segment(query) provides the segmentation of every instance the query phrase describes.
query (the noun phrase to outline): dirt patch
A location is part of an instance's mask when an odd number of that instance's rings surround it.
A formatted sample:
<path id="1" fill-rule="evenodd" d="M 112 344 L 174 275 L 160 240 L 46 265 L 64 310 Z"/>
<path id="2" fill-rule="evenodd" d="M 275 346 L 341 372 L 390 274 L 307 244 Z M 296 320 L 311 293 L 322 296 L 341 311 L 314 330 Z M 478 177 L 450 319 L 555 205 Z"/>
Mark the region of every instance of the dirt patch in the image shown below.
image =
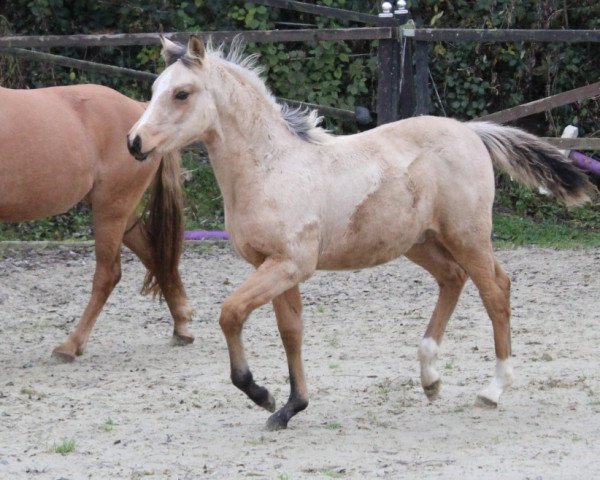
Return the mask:
<path id="1" fill-rule="evenodd" d="M 320 272 L 303 286 L 305 333 L 305 365 L 311 397 L 309 408 L 293 419 L 287 431 L 267 432 L 264 428 L 268 413 L 257 408 L 230 384 L 226 346 L 217 322 L 220 305 L 251 270 L 225 243 L 187 247 L 181 272 L 196 313 L 192 327 L 197 341 L 189 347 L 170 347 L 171 321 L 166 306 L 138 294 L 144 273 L 139 262 L 128 251 L 123 254 L 123 277 L 95 327 L 85 354 L 70 365 L 55 364 L 49 354 L 73 327 L 87 302 L 94 268 L 93 251 L 89 245 L 47 245 L 44 249 L 3 246 L 0 256 L 0 478 L 70 479 L 321 478 L 532 478 L 592 478 L 600 476 L 600 249 L 568 251 L 532 248 L 498 252 L 498 257 L 513 280 L 513 338 L 515 385 L 502 396 L 497 411 L 474 409 L 475 394 L 490 381 L 494 367 L 491 325 L 472 284 L 468 284 L 448 328 L 439 363 L 444 381 L 440 400 L 430 405 L 420 389 L 416 351 L 438 293 L 434 282 L 422 269 L 403 259 L 373 269 L 339 273 Z M 287 367 L 270 306 L 254 313 L 245 330 L 246 351 L 256 380 L 270 388 L 280 405 L 288 395 Z"/>

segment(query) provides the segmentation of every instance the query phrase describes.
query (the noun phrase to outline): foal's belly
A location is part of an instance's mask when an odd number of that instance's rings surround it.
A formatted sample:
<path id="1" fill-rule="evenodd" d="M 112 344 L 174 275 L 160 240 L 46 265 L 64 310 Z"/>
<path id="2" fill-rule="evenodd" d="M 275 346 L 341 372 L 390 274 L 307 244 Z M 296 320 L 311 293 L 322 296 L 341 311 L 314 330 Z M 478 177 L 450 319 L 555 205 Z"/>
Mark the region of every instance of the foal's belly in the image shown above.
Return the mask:
<path id="1" fill-rule="evenodd" d="M 414 244 L 419 242 L 422 235 L 422 230 L 415 220 L 394 225 L 369 223 L 368 229 L 356 231 L 346 230 L 343 234 L 335 235 L 323 242 L 320 252 L 317 269 L 330 270 L 357 269 L 371 267 L 385 263 L 405 254 Z"/>

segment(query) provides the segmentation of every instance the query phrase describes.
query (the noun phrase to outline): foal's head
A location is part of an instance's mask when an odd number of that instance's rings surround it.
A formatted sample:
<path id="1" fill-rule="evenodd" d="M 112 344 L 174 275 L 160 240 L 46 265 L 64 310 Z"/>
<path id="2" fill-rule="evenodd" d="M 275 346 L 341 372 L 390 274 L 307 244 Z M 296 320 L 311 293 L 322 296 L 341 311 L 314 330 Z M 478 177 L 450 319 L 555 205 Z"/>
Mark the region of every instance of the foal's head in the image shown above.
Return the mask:
<path id="1" fill-rule="evenodd" d="M 128 146 L 131 153 L 137 160 L 143 160 L 151 153 L 162 154 L 185 146 L 195 141 L 204 140 L 210 133 L 216 117 L 216 107 L 212 92 L 208 87 L 213 83 L 209 80 L 210 69 L 203 68 L 208 60 L 203 42 L 199 38 L 192 36 L 186 46 L 178 45 L 161 36 L 162 51 L 167 67 L 152 85 L 152 98 L 144 114 L 132 128 L 128 135 Z"/>

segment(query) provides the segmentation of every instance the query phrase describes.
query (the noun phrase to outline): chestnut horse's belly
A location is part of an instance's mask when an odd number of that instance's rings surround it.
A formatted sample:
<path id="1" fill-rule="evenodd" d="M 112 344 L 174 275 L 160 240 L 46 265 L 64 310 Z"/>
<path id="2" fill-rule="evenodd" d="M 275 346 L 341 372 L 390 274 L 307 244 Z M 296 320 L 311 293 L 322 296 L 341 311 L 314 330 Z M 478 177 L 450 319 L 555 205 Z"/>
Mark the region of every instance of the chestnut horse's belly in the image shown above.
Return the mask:
<path id="1" fill-rule="evenodd" d="M 80 102 L 72 101 L 65 93 L 73 91 L 75 87 L 58 89 L 20 90 L 0 89 L 0 195 L 0 221 L 20 221 L 37 219 L 65 212 L 84 198 L 92 188 L 98 164 L 98 152 L 91 132 L 86 129 L 80 114 L 87 101 L 85 95 L 79 94 Z"/>
<path id="2" fill-rule="evenodd" d="M 60 136 L 53 138 L 51 134 L 60 135 L 51 131 L 45 135 L 32 138 L 17 138 L 0 135 L 0 221 L 9 221 L 13 222 L 37 219 L 63 213 L 81 201 L 92 188 L 94 176 L 93 154 L 88 144 L 80 139 L 80 145 L 67 142 Z"/>

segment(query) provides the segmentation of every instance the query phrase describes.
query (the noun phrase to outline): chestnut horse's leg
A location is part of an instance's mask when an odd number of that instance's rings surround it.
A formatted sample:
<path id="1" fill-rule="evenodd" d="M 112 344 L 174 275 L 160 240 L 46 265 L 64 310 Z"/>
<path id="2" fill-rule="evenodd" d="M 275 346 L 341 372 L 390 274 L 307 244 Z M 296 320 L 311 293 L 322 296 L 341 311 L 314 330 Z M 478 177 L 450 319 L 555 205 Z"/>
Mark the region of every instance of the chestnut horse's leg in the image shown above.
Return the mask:
<path id="1" fill-rule="evenodd" d="M 226 338 L 230 358 L 231 376 L 232 383 L 241 390 L 258 405 L 272 412 L 275 410 L 275 401 L 266 388 L 256 385 L 245 357 L 242 339 L 242 332 L 243 326 L 249 314 L 257 308 L 271 301 L 297 285 L 301 279 L 300 270 L 294 262 L 287 260 L 268 258 L 258 268 L 233 294 L 223 302 L 220 320 L 220 325 Z M 294 308 L 296 300 L 292 301 L 294 292 L 276 302 L 283 309 L 290 310 Z M 303 385 L 303 378 L 295 380 L 302 382 L 299 386 Z"/>
<path id="2" fill-rule="evenodd" d="M 181 281 L 176 281 L 169 285 L 160 285 L 160 287 L 174 320 L 173 344 L 178 345 L 186 345 L 194 342 L 194 335 L 189 329 L 189 325 L 193 312 L 188 303 L 185 291 Z M 123 238 L 123 243 L 138 256 L 146 268 L 151 271 L 154 268 L 152 255 L 148 240 L 139 221 L 138 217 L 134 215 L 130 220 L 125 234 Z M 179 280 L 179 271 L 175 270 L 172 275 Z"/>
<path id="3" fill-rule="evenodd" d="M 406 253 L 406 257 L 428 271 L 437 281 L 439 288 L 439 296 L 434 310 L 418 351 L 420 364 L 422 387 L 429 400 L 433 401 L 438 397 L 441 385 L 441 377 L 436 367 L 439 348 L 449 319 L 453 312 L 468 276 L 460 265 L 458 265 L 453 257 L 447 249 L 434 239 L 429 239 L 426 243 L 415 245 Z"/>
<path id="4" fill-rule="evenodd" d="M 460 264 L 466 271 L 478 289 L 481 299 L 492 322 L 496 357 L 497 358 L 494 378 L 488 386 L 478 393 L 477 406 L 496 407 L 500 396 L 504 390 L 512 384 L 513 376 L 513 369 L 510 361 L 511 349 L 510 316 L 510 280 L 494 256 L 491 243 L 489 239 L 479 245 L 469 247 L 463 242 L 460 249 L 451 249 L 452 253 Z"/>
<path id="5" fill-rule="evenodd" d="M 272 300 L 279 330 L 286 353 L 288 363 L 290 383 L 290 393 L 287 403 L 268 419 L 267 426 L 268 430 L 277 430 L 286 428 L 290 419 L 308 406 L 308 394 L 304 375 L 301 352 L 303 327 L 302 322 L 302 304 L 299 287 L 295 286 Z"/>
<path id="6" fill-rule="evenodd" d="M 116 218 L 105 218 L 97 213 L 99 209 L 93 204 L 96 268 L 93 280 L 91 297 L 76 328 L 68 337 L 64 343 L 54 349 L 53 356 L 60 360 L 68 362 L 73 361 L 76 355 L 82 355 L 91 331 L 108 297 L 121 277 L 120 252 L 121 242 L 126 225 L 127 216 L 121 215 Z M 106 208 L 104 215 L 110 215 L 111 208 Z"/>

